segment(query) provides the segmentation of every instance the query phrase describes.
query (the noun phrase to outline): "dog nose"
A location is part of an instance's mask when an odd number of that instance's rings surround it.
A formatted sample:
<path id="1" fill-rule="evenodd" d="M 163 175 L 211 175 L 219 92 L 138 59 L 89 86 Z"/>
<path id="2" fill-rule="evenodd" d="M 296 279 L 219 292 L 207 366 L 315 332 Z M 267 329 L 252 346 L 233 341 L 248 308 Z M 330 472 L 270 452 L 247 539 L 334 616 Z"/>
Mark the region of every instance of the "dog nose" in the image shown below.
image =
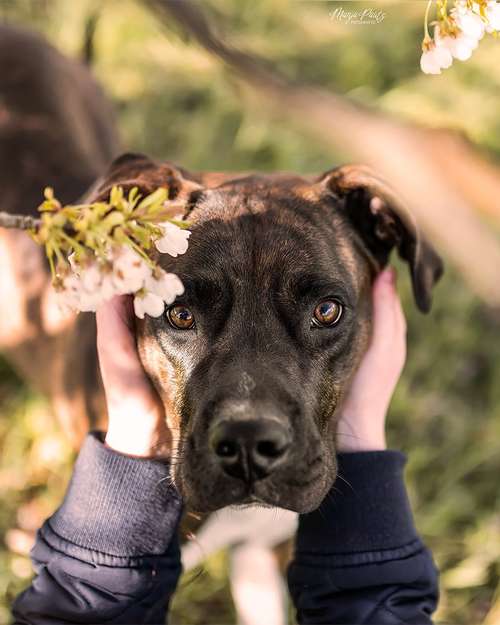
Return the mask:
<path id="1" fill-rule="evenodd" d="M 210 445 L 224 471 L 230 476 L 250 482 L 256 481 L 267 476 L 281 464 L 287 455 L 291 442 L 291 435 L 289 430 L 284 424 L 269 420 L 225 420 L 220 422 L 213 427 L 210 438 Z"/>

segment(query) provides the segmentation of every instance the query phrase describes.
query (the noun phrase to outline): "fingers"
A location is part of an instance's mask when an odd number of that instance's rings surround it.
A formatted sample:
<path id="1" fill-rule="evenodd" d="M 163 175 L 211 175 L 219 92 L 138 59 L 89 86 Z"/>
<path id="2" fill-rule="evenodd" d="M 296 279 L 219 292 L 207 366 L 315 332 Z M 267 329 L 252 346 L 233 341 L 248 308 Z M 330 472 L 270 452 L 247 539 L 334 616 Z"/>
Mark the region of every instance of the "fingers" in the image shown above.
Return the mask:
<path id="1" fill-rule="evenodd" d="M 396 276 L 393 269 L 386 269 L 377 276 L 373 286 L 373 309 L 372 340 L 351 383 L 351 386 L 343 404 L 340 415 L 337 443 L 339 450 L 348 451 L 385 449 L 385 422 L 388 408 L 406 358 L 406 325 L 403 311 L 396 287 Z"/>
<path id="2" fill-rule="evenodd" d="M 406 322 L 400 299 L 396 287 L 396 271 L 392 268 L 388 268 L 381 272 L 375 280 L 373 287 L 373 315 L 372 346 L 387 349 L 389 345 L 396 343 L 405 343 L 406 327 Z"/>
<path id="3" fill-rule="evenodd" d="M 120 341 L 133 339 L 134 335 L 135 325 L 133 314 L 133 306 L 131 296 L 117 296 L 101 305 L 96 314 L 96 319 L 98 335 L 98 341 L 103 346 L 110 341 L 118 339 Z"/>
<path id="4" fill-rule="evenodd" d="M 133 385 L 143 385 L 145 381 L 145 375 L 137 352 L 135 334 L 135 325 L 133 313 L 132 301 L 129 296 L 118 296 L 102 305 L 96 313 L 97 333 L 97 345 L 101 372 L 108 398 L 119 396 L 122 392 L 129 393 Z"/>
<path id="5" fill-rule="evenodd" d="M 108 428 L 105 441 L 107 445 L 119 452 L 142 457 L 166 457 L 171 451 L 171 435 L 166 426 L 164 408 L 158 396 L 144 370 L 137 351 L 135 331 L 135 319 L 131 296 L 118 296 L 102 305 L 96 313 L 97 333 L 97 344 L 101 373 L 107 402 Z"/>

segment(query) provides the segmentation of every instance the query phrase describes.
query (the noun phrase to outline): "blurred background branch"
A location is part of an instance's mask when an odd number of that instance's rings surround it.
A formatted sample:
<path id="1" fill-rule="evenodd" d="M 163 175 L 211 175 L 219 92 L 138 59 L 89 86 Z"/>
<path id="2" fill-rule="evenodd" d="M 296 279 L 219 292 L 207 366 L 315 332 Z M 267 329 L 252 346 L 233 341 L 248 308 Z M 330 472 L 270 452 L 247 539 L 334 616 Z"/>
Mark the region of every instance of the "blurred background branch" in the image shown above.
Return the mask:
<path id="1" fill-rule="evenodd" d="M 474 291 L 493 307 L 500 307 L 500 281 L 497 274 L 500 263 L 500 241 L 477 217 L 475 211 L 481 209 L 500 220 L 500 209 L 497 199 L 500 195 L 500 169 L 482 159 L 456 137 L 445 133 L 434 133 L 356 105 L 346 98 L 318 88 L 288 81 L 266 61 L 229 45 L 217 34 L 204 14 L 202 5 L 185 0 L 144 0 L 162 20 L 173 18 L 203 47 L 229 65 L 247 82 L 251 84 L 277 114 L 288 116 L 314 133 L 318 140 L 334 148 L 345 145 L 352 160 L 371 165 L 382 174 L 393 187 L 431 240 L 460 270 Z"/>

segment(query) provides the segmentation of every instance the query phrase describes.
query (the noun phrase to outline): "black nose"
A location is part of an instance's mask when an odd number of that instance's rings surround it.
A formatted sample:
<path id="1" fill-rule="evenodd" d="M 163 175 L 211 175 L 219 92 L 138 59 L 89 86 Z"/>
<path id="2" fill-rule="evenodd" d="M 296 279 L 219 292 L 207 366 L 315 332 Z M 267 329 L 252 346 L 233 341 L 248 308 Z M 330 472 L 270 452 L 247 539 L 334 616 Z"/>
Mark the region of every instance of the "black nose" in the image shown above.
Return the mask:
<path id="1" fill-rule="evenodd" d="M 210 445 L 225 472 L 233 477 L 251 482 L 261 479 L 267 476 L 281 464 L 285 458 L 290 447 L 291 437 L 289 429 L 284 424 L 269 420 L 225 420 L 218 423 L 213 427 L 210 436 Z"/>

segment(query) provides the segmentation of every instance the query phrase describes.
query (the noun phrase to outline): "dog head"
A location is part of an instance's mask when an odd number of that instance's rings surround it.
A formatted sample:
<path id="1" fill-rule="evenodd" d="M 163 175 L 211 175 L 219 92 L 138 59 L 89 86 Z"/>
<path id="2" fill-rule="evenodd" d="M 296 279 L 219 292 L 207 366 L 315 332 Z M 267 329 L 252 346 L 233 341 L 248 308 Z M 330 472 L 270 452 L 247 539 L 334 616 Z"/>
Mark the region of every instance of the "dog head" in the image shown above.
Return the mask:
<path id="1" fill-rule="evenodd" d="M 393 247 L 409 264 L 417 306 L 426 313 L 430 307 L 432 287 L 442 273 L 442 263 L 388 187 L 366 168 L 354 166 L 337 168 L 314 180 L 290 175 L 193 175 L 167 164 L 159 165 L 140 155 L 127 155 L 114 162 L 101 194 L 113 184 L 138 187 L 146 194 L 163 184 L 182 207 L 192 230 L 188 252 L 176 258 L 165 255 L 160 259 L 163 268 L 180 276 L 186 292 L 158 318 L 147 318 L 137 328 L 141 359 L 163 400 L 175 442 L 172 465 L 175 481 L 190 508 L 204 512 L 230 504 L 258 502 L 304 512 L 317 508 L 336 478 L 335 439 L 337 410 L 370 339 L 371 285 L 375 274 L 386 265 Z"/>

